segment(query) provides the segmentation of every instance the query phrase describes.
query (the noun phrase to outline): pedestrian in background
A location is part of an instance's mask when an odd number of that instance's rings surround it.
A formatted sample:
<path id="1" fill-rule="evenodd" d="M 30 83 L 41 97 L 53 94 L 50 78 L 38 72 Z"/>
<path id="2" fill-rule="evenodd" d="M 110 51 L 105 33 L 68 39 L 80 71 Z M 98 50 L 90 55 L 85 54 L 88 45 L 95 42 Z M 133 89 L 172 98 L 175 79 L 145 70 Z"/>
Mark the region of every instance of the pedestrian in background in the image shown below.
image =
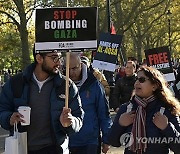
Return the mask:
<path id="1" fill-rule="evenodd" d="M 111 101 L 113 101 L 109 103 L 111 103 L 113 108 L 115 112 L 118 112 L 119 108 L 120 105 L 127 102 L 128 101 L 129 101 L 132 95 L 132 92 L 134 88 L 134 84 L 136 79 L 136 64 L 132 61 L 127 61 L 125 68 L 125 76 L 117 80 L 117 81 L 114 88 L 111 96 Z"/>
<path id="2" fill-rule="evenodd" d="M 87 65 L 81 62 L 80 56 L 76 53 L 71 53 L 70 58 L 70 78 L 74 81 L 78 88 L 82 103 L 83 111 L 84 109 L 85 114 L 83 122 L 83 126 L 79 132 L 70 136 L 70 143 L 69 145 L 71 154 L 97 154 L 98 144 L 98 139 L 100 132 L 101 130 L 102 132 L 102 152 L 106 154 L 109 149 L 109 146 L 107 140 L 107 135 L 112 123 L 109 112 L 108 103 L 107 99 L 106 98 L 104 90 L 100 82 L 94 76 L 92 71 L 89 71 Z"/>
<path id="3" fill-rule="evenodd" d="M 97 69 L 92 67 L 92 65 L 90 63 L 89 59 L 85 56 L 81 56 L 80 59 L 81 57 L 81 62 L 85 64 L 89 69 L 89 70 L 93 72 L 93 74 L 96 78 L 103 86 L 105 90 L 106 95 L 109 96 L 110 94 L 110 87 L 106 79 L 106 78 L 102 72 L 101 72 Z"/>

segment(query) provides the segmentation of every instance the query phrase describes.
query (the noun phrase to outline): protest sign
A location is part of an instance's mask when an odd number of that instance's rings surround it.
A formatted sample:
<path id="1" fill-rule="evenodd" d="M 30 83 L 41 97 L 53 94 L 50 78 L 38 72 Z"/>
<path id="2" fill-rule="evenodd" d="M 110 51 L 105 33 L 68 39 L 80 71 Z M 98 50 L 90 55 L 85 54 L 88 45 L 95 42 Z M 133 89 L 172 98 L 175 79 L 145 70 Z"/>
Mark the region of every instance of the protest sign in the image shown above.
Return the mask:
<path id="1" fill-rule="evenodd" d="M 99 38 L 97 51 L 92 64 L 93 66 L 93 67 L 97 68 L 101 70 L 105 70 L 114 72 L 116 67 L 117 56 L 120 49 L 120 45 L 122 40 L 122 36 L 118 35 L 114 35 L 107 33 L 101 33 Z"/>
<path id="2" fill-rule="evenodd" d="M 96 33 L 97 25 L 97 8 L 95 7 L 78 7 L 74 8 L 54 8 L 36 9 L 36 37 L 35 50 L 37 51 L 53 49 L 56 50 L 56 49 L 63 50 L 77 50 L 92 49 L 96 49 L 97 47 Z"/>
<path id="3" fill-rule="evenodd" d="M 175 79 L 171 62 L 171 57 L 168 47 L 164 46 L 166 47 L 162 47 L 151 49 L 145 50 L 145 55 L 147 60 L 147 64 L 148 66 L 152 66 L 157 69 L 163 73 L 167 81 L 174 81 Z"/>

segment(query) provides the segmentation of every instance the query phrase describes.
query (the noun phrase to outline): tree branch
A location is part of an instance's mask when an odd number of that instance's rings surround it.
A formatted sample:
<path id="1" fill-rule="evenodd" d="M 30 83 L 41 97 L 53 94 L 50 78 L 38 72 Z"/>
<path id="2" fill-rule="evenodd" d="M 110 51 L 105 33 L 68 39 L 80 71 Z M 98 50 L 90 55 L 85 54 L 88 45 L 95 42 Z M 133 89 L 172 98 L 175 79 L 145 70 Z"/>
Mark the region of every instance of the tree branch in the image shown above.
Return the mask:
<path id="1" fill-rule="evenodd" d="M 124 25 L 126 25 L 130 20 L 137 9 L 140 5 L 143 0 L 141 0 L 135 5 L 134 5 L 131 11 L 128 16 L 127 15 L 125 22 L 124 20 Z M 137 20 L 137 16 L 140 14 L 139 11 L 137 15 L 136 14 L 136 18 Z M 129 27 L 135 22 L 131 23 L 128 27 Z M 134 21 L 135 21 L 135 20 L 134 19 Z"/>
<path id="2" fill-rule="evenodd" d="M 148 30 L 153 27 L 151 26 L 165 14 L 161 14 L 161 15 L 152 21 L 149 26 L 145 29 L 143 34 L 141 35 L 143 36 L 148 32 L 146 31 L 150 31 Z"/>
<path id="3" fill-rule="evenodd" d="M 135 20 L 131 22 L 127 27 L 127 28 L 124 29 L 124 32 L 126 32 L 135 22 L 138 17 L 138 15 L 135 15 L 137 16 L 133 19 Z"/>
<path id="4" fill-rule="evenodd" d="M 7 0 L 1 0 L 0 3 L 8 2 L 7 1 Z"/>
<path id="5" fill-rule="evenodd" d="M 30 12 L 29 18 L 28 16 L 27 18 L 27 22 L 30 20 L 33 14 L 33 11 L 39 6 L 37 5 L 36 7 L 36 0 L 35 0 L 33 4 L 34 7 L 30 8 L 26 13 L 26 15 Z"/>
<path id="6" fill-rule="evenodd" d="M 0 25 L 9 24 L 9 23 L 12 24 L 16 24 L 13 22 L 0 22 Z"/>
<path id="7" fill-rule="evenodd" d="M 6 12 L 1 10 L 0 9 L 0 13 L 4 14 L 13 21 L 13 22 L 19 29 L 20 25 L 16 19 L 12 16 Z"/>
<path id="8" fill-rule="evenodd" d="M 161 1 L 148 7 L 148 8 L 143 9 L 143 11 L 147 11 L 151 9 L 156 7 L 166 1 L 167 0 L 161 0 Z M 169 0 L 168 3 L 169 5 Z"/>

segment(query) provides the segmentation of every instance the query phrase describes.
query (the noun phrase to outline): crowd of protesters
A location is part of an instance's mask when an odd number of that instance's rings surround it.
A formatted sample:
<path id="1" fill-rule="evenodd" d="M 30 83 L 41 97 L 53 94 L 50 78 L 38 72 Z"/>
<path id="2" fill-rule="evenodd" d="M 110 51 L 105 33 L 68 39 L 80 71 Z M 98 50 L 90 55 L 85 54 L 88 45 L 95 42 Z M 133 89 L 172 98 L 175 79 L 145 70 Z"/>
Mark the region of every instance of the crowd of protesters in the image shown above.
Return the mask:
<path id="1" fill-rule="evenodd" d="M 107 153 L 110 145 L 117 147 L 122 146 L 122 135 L 130 133 L 135 140 L 125 150 L 126 154 L 144 153 L 152 154 L 155 152 L 161 154 L 168 154 L 170 148 L 175 153 L 179 151 L 180 143 L 175 143 L 171 142 L 159 144 L 159 143 L 152 144 L 140 142 L 141 138 L 155 137 L 160 138 L 176 138 L 180 139 L 180 104 L 178 100 L 180 93 L 180 63 L 174 64 L 174 70 L 176 79 L 171 86 L 166 82 L 162 74 L 156 69 L 146 66 L 145 60 L 142 64 L 138 64 L 136 59 L 129 58 L 124 66 L 119 66 L 114 73 L 93 68 L 88 57 L 77 53 L 70 53 L 70 66 L 69 70 L 70 76 L 70 89 L 69 108 L 64 108 L 64 92 L 56 98 L 57 92 L 61 91 L 58 87 L 65 91 L 65 86 L 62 87 L 66 69 L 65 61 L 62 62 L 61 54 L 52 51 L 44 53 L 34 53 L 34 58 L 35 62 L 29 66 L 23 73 L 23 77 L 26 79 L 24 84 L 23 95 L 18 99 L 20 102 L 13 98 L 13 91 L 10 87 L 10 78 L 12 74 L 8 71 L 1 74 L 0 82 L 2 86 L 5 82 L 0 97 L 0 123 L 3 128 L 9 130 L 12 134 L 12 129 L 15 122 L 23 122 L 22 115 L 17 112 L 17 108 L 22 105 L 31 107 L 31 125 L 25 128 L 19 123 L 18 125 L 19 131 L 28 131 L 28 148 L 29 154 L 66 154 L 70 152 L 72 154 L 100 154 L 102 145 L 102 152 Z M 110 115 L 110 109 L 117 113 L 113 125 Z M 162 113 L 161 109 L 165 110 Z"/>

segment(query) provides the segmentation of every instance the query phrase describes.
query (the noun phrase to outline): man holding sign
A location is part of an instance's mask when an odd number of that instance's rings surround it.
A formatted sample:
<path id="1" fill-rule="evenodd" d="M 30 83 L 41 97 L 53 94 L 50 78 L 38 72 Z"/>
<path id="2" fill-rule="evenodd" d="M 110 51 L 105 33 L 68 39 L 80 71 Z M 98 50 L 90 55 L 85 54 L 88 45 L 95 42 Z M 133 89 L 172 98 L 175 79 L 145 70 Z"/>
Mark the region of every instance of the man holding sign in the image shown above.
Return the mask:
<path id="1" fill-rule="evenodd" d="M 40 53 L 34 52 L 35 63 L 31 64 L 20 76 L 9 80 L 5 85 L 0 96 L 0 123 L 3 128 L 10 131 L 12 134 L 14 122 L 18 123 L 18 130 L 21 132 L 27 132 L 28 136 L 28 154 L 69 154 L 68 145 L 68 135 L 74 132 L 78 132 L 82 126 L 82 121 L 83 111 L 81 107 L 80 98 L 78 94 L 78 90 L 76 86 L 71 81 L 69 91 L 69 108 L 64 108 L 65 104 L 65 79 L 59 72 L 61 56 L 57 51 L 41 51 Z M 28 106 L 31 108 L 30 119 L 30 126 L 22 126 L 19 122 L 24 122 L 23 117 L 17 110 L 19 106 Z M 15 96 L 14 87 L 17 92 L 21 86 L 22 88 L 22 92 L 20 96 Z M 18 85 L 15 88 L 14 85 Z"/>

